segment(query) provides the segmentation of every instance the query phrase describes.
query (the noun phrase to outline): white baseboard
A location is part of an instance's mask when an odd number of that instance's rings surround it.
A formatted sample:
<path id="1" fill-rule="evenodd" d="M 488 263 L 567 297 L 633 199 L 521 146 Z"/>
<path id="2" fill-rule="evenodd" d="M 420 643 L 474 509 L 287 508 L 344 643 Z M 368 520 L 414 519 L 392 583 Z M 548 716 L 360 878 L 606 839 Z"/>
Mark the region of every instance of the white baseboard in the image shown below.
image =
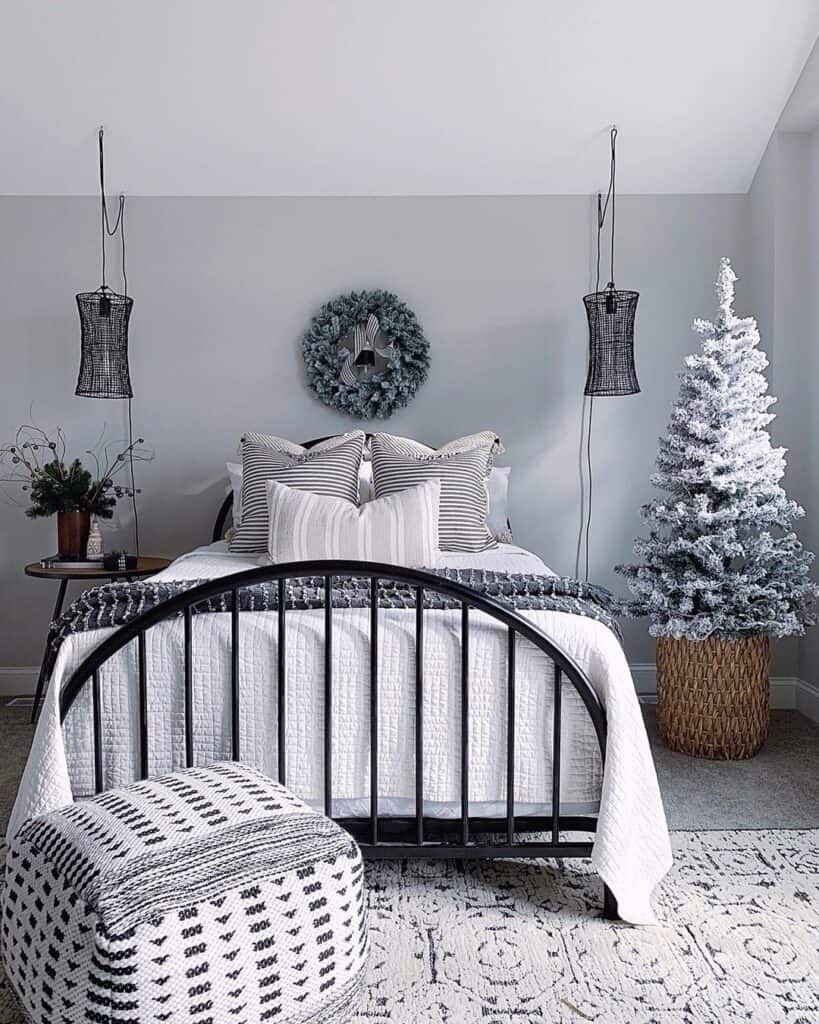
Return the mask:
<path id="1" fill-rule="evenodd" d="M 39 666 L 25 666 L 21 667 L 0 667 L 0 697 L 6 697 L 22 695 L 34 695 L 39 672 Z"/>
<path id="2" fill-rule="evenodd" d="M 770 681 L 771 689 L 771 704 L 772 708 L 797 710 L 813 721 L 819 722 L 819 687 L 797 677 L 772 677 Z M 39 669 L 36 665 L 20 667 L 0 667 L 0 697 L 31 695 L 35 693 Z M 646 703 L 656 703 L 656 666 L 652 663 L 634 663 L 630 666 L 640 701 Z"/>
<path id="3" fill-rule="evenodd" d="M 819 687 L 804 680 L 796 679 L 794 683 L 795 708 L 808 718 L 815 722 L 819 722 Z"/>
<path id="4" fill-rule="evenodd" d="M 656 703 L 656 667 L 654 663 L 631 663 L 630 667 L 638 695 L 643 702 L 647 703 Z"/>

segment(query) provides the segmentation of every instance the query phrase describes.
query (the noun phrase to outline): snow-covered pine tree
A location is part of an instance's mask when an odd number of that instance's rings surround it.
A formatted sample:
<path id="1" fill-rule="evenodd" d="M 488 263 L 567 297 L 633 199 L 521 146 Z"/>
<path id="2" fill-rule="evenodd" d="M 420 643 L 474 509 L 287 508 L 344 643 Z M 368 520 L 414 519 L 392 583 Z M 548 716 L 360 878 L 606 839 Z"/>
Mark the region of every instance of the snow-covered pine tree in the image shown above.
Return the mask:
<path id="1" fill-rule="evenodd" d="M 777 637 L 798 634 L 815 621 L 816 584 L 808 576 L 814 555 L 803 548 L 791 526 L 805 511 L 787 496 L 779 483 L 785 470 L 785 449 L 772 447 L 767 427 L 774 416 L 767 410 L 776 400 L 767 394 L 766 355 L 757 347 L 760 339 L 755 319 L 737 317 L 733 312 L 735 274 L 728 259 L 723 258 L 716 286 L 720 313 L 715 323 L 697 319 L 692 327 L 702 338 L 702 352 L 687 357 L 666 438 L 661 438 L 652 485 L 667 493 L 642 507 L 642 518 L 650 525 L 649 537 L 636 540 L 634 551 L 641 563 L 617 567 L 627 578 L 632 595 L 631 614 L 650 616 L 652 635 L 700 640 L 712 636 L 740 638 L 762 633 Z"/>

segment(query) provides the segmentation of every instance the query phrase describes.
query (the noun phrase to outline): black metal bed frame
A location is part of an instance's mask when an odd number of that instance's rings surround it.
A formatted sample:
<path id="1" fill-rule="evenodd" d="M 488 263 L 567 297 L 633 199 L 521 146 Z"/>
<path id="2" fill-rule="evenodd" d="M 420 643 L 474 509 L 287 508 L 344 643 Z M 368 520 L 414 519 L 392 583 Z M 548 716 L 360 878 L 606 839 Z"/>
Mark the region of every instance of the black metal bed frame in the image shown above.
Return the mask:
<path id="1" fill-rule="evenodd" d="M 130 643 L 137 643 L 140 778 L 147 778 L 150 718 L 147 695 L 146 632 L 166 619 L 183 618 L 185 765 L 194 765 L 192 621 L 194 606 L 210 598 L 229 593 L 231 624 L 230 694 L 232 759 L 241 760 L 239 590 L 262 583 L 277 582 L 277 658 L 277 732 L 279 781 L 286 785 L 286 581 L 319 576 L 324 583 L 324 715 L 324 812 L 333 818 L 332 723 L 333 578 L 349 575 L 370 580 L 370 815 L 361 818 L 335 817 L 336 821 L 358 841 L 366 858 L 588 858 L 594 842 L 561 840 L 561 831 L 596 832 L 597 817 L 560 814 L 561 713 L 564 676 L 579 694 L 595 731 L 603 764 L 606 756 L 606 712 L 588 679 L 572 658 L 535 626 L 512 609 L 464 585 L 426 571 L 370 562 L 321 560 L 262 567 L 216 578 L 161 603 L 120 628 L 82 661 L 66 683 L 59 698 L 62 722 L 81 692 L 90 682 L 95 790 L 103 791 L 102 718 L 99 672 L 103 664 Z M 380 580 L 408 584 L 415 592 L 415 815 L 379 814 L 378 769 L 378 651 L 379 647 L 378 586 Z M 427 590 L 460 602 L 461 652 L 460 681 L 460 818 L 431 818 L 423 815 L 424 595 Z M 507 629 L 506 728 L 506 814 L 502 819 L 469 815 L 469 633 L 471 610 L 488 615 Z M 551 816 L 516 815 L 514 810 L 515 746 L 516 640 L 518 635 L 541 650 L 554 663 L 551 802 Z M 213 531 L 213 541 L 221 540 L 234 502 L 230 493 L 221 505 Z M 617 903 L 608 886 L 604 886 L 603 914 L 606 919 L 617 919 Z M 545 833 L 548 839 L 521 843 L 516 836 L 527 833 Z M 305 442 L 308 449 L 322 439 Z M 488 842 L 477 842 L 479 836 L 488 836 Z"/>
<path id="2" fill-rule="evenodd" d="M 335 818 L 361 845 L 368 858 L 589 857 L 593 843 L 561 840 L 561 830 L 594 832 L 597 818 L 562 815 L 559 808 L 562 698 L 565 677 L 579 694 L 594 727 L 603 760 L 606 752 L 606 716 L 594 689 L 574 661 L 534 625 L 509 608 L 457 582 L 427 572 L 378 563 L 350 561 L 312 561 L 257 568 L 210 580 L 157 605 L 121 627 L 83 660 L 65 684 L 60 697 L 60 714 L 63 722 L 81 691 L 90 683 L 95 791 L 104 791 L 100 669 L 115 653 L 135 641 L 137 646 L 140 778 L 149 776 L 150 712 L 147 696 L 146 632 L 163 621 L 182 617 L 184 641 L 184 724 L 186 765 L 193 765 L 194 745 L 192 629 L 193 609 L 198 603 L 223 594 L 229 595 L 231 646 L 230 670 L 231 758 L 241 760 L 239 590 L 262 583 L 277 582 L 277 614 L 278 778 L 286 785 L 286 580 L 320 576 L 324 584 L 324 699 L 323 722 L 324 758 L 324 812 L 332 818 L 333 786 L 332 748 L 333 630 L 332 588 L 334 577 L 362 577 L 370 580 L 370 814 L 363 818 Z M 415 814 L 411 817 L 379 814 L 378 768 L 379 696 L 378 677 L 379 624 L 378 587 L 380 579 L 412 586 L 415 598 Z M 461 637 L 460 819 L 429 818 L 423 815 L 424 597 L 428 590 L 459 601 Z M 507 628 L 506 818 L 473 817 L 469 813 L 469 644 L 471 611 L 484 613 Z M 519 636 L 544 652 L 554 664 L 551 803 L 551 816 L 517 816 L 514 810 L 516 643 Z M 606 886 L 603 913 L 609 918 L 617 916 L 614 898 Z M 546 841 L 520 842 L 516 836 L 528 832 L 546 832 Z M 477 843 L 476 836 L 495 833 L 488 843 Z"/>

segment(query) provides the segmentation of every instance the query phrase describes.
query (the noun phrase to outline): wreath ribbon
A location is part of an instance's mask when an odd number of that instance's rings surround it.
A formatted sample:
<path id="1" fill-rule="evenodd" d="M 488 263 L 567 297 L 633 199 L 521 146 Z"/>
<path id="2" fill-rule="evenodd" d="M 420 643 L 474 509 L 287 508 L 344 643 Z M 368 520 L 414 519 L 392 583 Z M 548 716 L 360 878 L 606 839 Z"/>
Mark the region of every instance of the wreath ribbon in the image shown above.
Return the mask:
<path id="1" fill-rule="evenodd" d="M 360 357 L 362 352 L 370 351 L 386 359 L 391 355 L 393 346 L 388 342 L 384 345 L 377 344 L 377 339 L 380 332 L 380 325 L 378 319 L 374 314 L 370 313 L 366 323 L 360 322 L 356 324 L 353 330 L 353 344 L 352 351 L 348 350 L 348 354 L 343 364 L 340 376 L 343 383 L 354 386 L 358 380 L 353 369 Z"/>

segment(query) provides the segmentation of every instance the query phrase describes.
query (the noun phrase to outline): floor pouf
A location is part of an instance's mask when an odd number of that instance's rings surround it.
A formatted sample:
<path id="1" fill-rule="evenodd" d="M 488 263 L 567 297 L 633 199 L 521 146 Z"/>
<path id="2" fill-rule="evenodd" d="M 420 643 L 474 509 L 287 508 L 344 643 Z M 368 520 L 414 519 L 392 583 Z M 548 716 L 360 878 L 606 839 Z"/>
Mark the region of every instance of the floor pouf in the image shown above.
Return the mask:
<path id="1" fill-rule="evenodd" d="M 358 848 L 348 834 L 259 772 L 237 763 L 222 763 L 184 770 L 101 795 L 29 822 L 9 841 L 0 939 L 6 972 L 27 1020 L 35 1024 L 145 1024 L 156 1021 L 171 1024 L 288 1024 L 346 1022 L 356 1003 L 367 947 L 362 861 Z"/>

